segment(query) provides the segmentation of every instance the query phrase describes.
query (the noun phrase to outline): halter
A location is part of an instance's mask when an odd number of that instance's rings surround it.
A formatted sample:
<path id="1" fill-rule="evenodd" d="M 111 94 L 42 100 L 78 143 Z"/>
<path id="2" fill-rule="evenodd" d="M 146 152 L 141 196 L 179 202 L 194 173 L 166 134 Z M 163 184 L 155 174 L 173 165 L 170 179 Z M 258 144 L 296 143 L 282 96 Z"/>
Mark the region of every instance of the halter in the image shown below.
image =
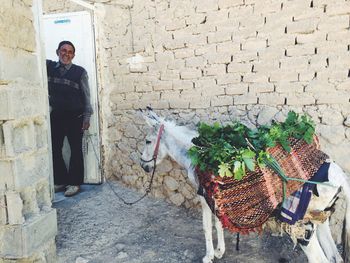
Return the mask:
<path id="1" fill-rule="evenodd" d="M 145 160 L 141 158 L 141 161 L 145 163 L 147 163 L 153 161 L 155 162 L 157 159 L 160 143 L 160 140 L 162 135 L 164 131 L 164 124 L 161 124 L 161 125 L 158 132 L 156 145 L 153 153 L 152 159 L 148 160 Z M 155 171 L 155 166 L 154 169 Z"/>
<path id="2" fill-rule="evenodd" d="M 110 184 L 111 189 L 114 193 L 124 204 L 128 205 L 132 205 L 142 200 L 143 199 L 150 193 L 152 185 L 155 172 L 156 168 L 156 162 L 158 154 L 160 144 L 160 140 L 162 135 L 164 131 L 164 124 L 161 124 L 161 125 L 158 132 L 156 145 L 154 150 L 152 159 L 146 161 L 141 158 L 141 162 L 142 161 L 146 163 L 153 161 L 154 163 L 153 171 L 148 185 L 146 188 L 145 192 L 141 197 L 136 200 L 132 202 L 129 202 L 127 201 L 117 193 L 114 190 Z"/>

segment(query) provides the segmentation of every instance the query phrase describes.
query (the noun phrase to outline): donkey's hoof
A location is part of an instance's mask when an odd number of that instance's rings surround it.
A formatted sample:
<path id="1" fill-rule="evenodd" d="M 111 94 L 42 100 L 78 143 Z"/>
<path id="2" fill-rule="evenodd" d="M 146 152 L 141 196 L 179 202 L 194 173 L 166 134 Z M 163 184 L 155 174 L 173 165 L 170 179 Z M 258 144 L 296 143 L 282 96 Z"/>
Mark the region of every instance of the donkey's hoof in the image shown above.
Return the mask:
<path id="1" fill-rule="evenodd" d="M 218 249 L 220 248 L 216 249 L 215 250 L 214 254 L 216 258 L 221 259 L 223 256 L 225 252 L 225 250 L 223 249 Z"/>
<path id="2" fill-rule="evenodd" d="M 204 257 L 202 261 L 204 262 L 202 263 L 213 263 L 213 258 L 215 257 L 211 256 L 208 256 L 208 255 Z"/>

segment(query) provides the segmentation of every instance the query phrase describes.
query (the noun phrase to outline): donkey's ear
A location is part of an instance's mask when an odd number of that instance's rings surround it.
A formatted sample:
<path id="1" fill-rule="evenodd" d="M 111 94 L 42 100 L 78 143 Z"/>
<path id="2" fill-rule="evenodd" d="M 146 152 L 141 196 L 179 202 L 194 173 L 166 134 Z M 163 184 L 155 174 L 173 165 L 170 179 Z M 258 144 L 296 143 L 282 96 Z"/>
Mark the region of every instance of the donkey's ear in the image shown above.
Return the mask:
<path id="1" fill-rule="evenodd" d="M 151 107 L 147 106 L 147 110 L 148 114 L 149 117 L 154 119 L 158 121 L 159 122 L 163 121 L 162 120 L 153 110 Z"/>
<path id="2" fill-rule="evenodd" d="M 150 114 L 150 113 L 149 109 L 148 111 L 144 111 L 141 109 L 139 109 L 140 114 L 144 119 L 146 122 L 150 127 L 154 127 L 158 125 L 159 125 L 160 121 L 159 122 L 159 118 L 156 118 Z"/>

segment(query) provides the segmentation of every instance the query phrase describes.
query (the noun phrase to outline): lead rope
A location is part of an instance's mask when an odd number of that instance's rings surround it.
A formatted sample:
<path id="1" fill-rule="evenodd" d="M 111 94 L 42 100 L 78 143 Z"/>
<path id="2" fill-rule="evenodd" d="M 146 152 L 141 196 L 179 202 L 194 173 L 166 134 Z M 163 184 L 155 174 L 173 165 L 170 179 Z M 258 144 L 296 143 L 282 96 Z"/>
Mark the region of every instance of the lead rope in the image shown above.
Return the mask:
<path id="1" fill-rule="evenodd" d="M 164 130 L 164 125 L 162 124 L 158 133 L 157 141 L 152 159 L 147 162 L 149 162 L 153 161 L 154 163 L 152 174 L 149 182 L 145 192 L 141 197 L 132 202 L 128 202 L 117 193 L 109 180 L 106 177 L 105 179 L 108 185 L 116 197 L 125 204 L 128 205 L 132 205 L 137 203 L 143 199 L 151 192 L 151 188 L 153 183 L 154 176 L 156 169 L 156 161 L 157 159 L 160 142 L 161 136 Z M 91 140 L 92 134 L 89 133 L 87 134 L 84 133 L 84 135 L 83 152 L 87 154 L 88 152 L 88 144 L 86 138 L 86 137 L 89 139 L 93 149 L 98 165 L 99 168 L 102 173 L 102 168 L 98 155 L 92 140 L 92 138 Z"/>

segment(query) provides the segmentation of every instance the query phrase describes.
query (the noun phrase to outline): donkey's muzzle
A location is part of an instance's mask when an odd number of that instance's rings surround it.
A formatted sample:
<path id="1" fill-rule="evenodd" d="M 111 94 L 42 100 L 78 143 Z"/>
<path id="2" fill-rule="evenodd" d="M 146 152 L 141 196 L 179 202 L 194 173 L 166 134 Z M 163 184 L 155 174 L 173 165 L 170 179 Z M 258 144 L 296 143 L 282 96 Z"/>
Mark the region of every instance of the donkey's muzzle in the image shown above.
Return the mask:
<path id="1" fill-rule="evenodd" d="M 144 171 L 148 173 L 149 171 L 150 173 L 152 169 L 151 169 L 150 165 L 143 163 L 141 163 L 141 167 L 142 167 Z"/>

